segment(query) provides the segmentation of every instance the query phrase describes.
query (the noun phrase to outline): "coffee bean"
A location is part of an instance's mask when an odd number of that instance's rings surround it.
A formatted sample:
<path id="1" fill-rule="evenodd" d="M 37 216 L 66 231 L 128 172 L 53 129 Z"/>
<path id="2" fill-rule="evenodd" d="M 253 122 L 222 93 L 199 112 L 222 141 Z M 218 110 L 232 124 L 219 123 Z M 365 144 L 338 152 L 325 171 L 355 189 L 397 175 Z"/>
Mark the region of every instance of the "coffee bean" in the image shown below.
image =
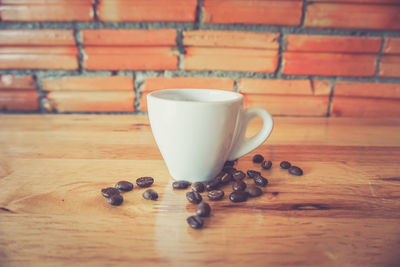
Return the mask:
<path id="1" fill-rule="evenodd" d="M 151 186 L 154 182 L 154 179 L 151 177 L 141 177 L 136 180 L 136 183 L 139 187 L 144 188 Z"/>
<path id="2" fill-rule="evenodd" d="M 232 175 L 228 173 L 223 172 L 221 173 L 217 176 L 219 180 L 221 185 L 225 185 L 229 183 L 232 179 Z"/>
<path id="3" fill-rule="evenodd" d="M 107 198 L 110 198 L 112 195 L 117 194 L 119 195 L 120 194 L 119 190 L 113 187 L 109 187 L 107 188 L 103 188 L 101 191 L 102 195 Z"/>
<path id="4" fill-rule="evenodd" d="M 183 180 L 178 180 L 180 181 L 176 181 L 172 183 L 172 187 L 175 189 L 185 189 L 191 185 L 191 183 L 187 181 Z"/>
<path id="5" fill-rule="evenodd" d="M 204 192 L 205 188 L 205 187 L 204 183 L 200 182 L 197 182 L 193 183 L 191 187 L 193 191 L 200 193 Z"/>
<path id="6" fill-rule="evenodd" d="M 290 174 L 298 176 L 301 176 L 303 173 L 302 169 L 296 166 L 291 166 L 288 171 Z"/>
<path id="7" fill-rule="evenodd" d="M 253 162 L 255 163 L 259 163 L 263 162 L 264 158 L 262 155 L 258 154 L 254 155 L 256 156 L 253 156 Z"/>
<path id="8" fill-rule="evenodd" d="M 246 176 L 244 172 L 241 171 L 237 171 L 232 174 L 232 178 L 236 181 L 238 181 L 244 179 Z"/>
<path id="9" fill-rule="evenodd" d="M 290 162 L 286 161 L 282 161 L 280 164 L 280 167 L 284 169 L 289 169 L 291 166 Z"/>
<path id="10" fill-rule="evenodd" d="M 247 174 L 249 178 L 253 178 L 259 175 L 261 175 L 261 173 L 257 171 L 253 170 L 249 170 L 248 169 Z"/>
<path id="11" fill-rule="evenodd" d="M 117 206 L 121 205 L 123 201 L 123 197 L 119 194 L 115 194 L 113 195 L 108 199 L 108 203 L 112 205 Z"/>
<path id="12" fill-rule="evenodd" d="M 186 193 L 186 197 L 190 203 L 197 204 L 201 202 L 202 200 L 202 198 L 200 194 L 194 191 L 191 191 Z"/>
<path id="13" fill-rule="evenodd" d="M 232 175 L 235 171 L 238 171 L 234 168 L 229 166 L 225 166 L 227 167 L 224 167 L 222 171 L 228 173 Z"/>
<path id="14" fill-rule="evenodd" d="M 197 216 L 191 216 L 187 218 L 187 221 L 188 223 L 192 228 L 197 229 L 202 228 L 203 224 L 203 219 L 201 217 Z"/>
<path id="15" fill-rule="evenodd" d="M 220 183 L 218 179 L 214 179 L 207 181 L 205 184 L 206 190 L 209 191 L 216 189 L 219 187 Z"/>
<path id="16" fill-rule="evenodd" d="M 224 196 L 224 191 L 220 190 L 213 190 L 209 192 L 208 193 L 208 198 L 212 201 L 216 201 L 221 200 Z"/>
<path id="17" fill-rule="evenodd" d="M 270 161 L 263 161 L 263 163 L 261 165 L 262 168 L 266 170 L 269 170 L 272 166 L 272 162 Z"/>
<path id="18" fill-rule="evenodd" d="M 127 181 L 119 181 L 115 186 L 118 190 L 128 192 L 126 191 L 131 191 L 133 188 L 134 187 L 133 184 Z"/>
<path id="19" fill-rule="evenodd" d="M 200 203 L 197 208 L 196 213 L 199 216 L 204 217 L 208 217 L 210 215 L 211 209 L 209 204 L 203 201 L 203 202 Z"/>
<path id="20" fill-rule="evenodd" d="M 151 189 L 148 189 L 142 194 L 143 198 L 144 198 L 148 200 L 157 200 L 158 198 L 158 194 L 155 190 Z"/>
<path id="21" fill-rule="evenodd" d="M 240 180 L 235 182 L 232 185 L 232 189 L 235 191 L 244 191 L 246 188 L 246 183 Z"/>
<path id="22" fill-rule="evenodd" d="M 236 162 L 232 161 L 226 161 L 224 165 L 225 166 L 232 166 L 230 167 L 234 166 L 234 163 Z"/>
<path id="23" fill-rule="evenodd" d="M 242 191 L 236 191 L 232 192 L 229 196 L 229 199 L 233 202 L 243 202 L 247 200 L 248 196 L 248 194 L 246 192 Z"/>
<path id="24" fill-rule="evenodd" d="M 262 190 L 260 188 L 253 185 L 248 187 L 247 187 L 245 191 L 248 195 L 250 197 L 257 197 L 263 194 Z"/>
<path id="25" fill-rule="evenodd" d="M 267 185 L 268 184 L 268 180 L 260 175 L 254 178 L 254 180 L 255 184 L 259 186 L 263 186 L 263 187 Z"/>

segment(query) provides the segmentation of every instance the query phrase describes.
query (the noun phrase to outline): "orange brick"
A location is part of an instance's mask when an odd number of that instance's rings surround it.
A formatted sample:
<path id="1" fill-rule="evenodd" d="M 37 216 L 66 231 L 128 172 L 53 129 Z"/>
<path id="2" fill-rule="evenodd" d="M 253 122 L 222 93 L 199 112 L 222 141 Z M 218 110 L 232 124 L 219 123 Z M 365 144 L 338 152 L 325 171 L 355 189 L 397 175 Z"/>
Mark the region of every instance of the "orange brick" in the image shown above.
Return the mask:
<path id="1" fill-rule="evenodd" d="M 377 118 L 382 117 L 389 117 L 400 118 L 400 100 L 396 99 L 383 99 L 375 98 L 353 97 L 345 97 L 337 96 L 333 97 L 332 104 L 332 116 L 339 117 L 341 116 L 346 117 L 373 117 Z"/>
<path id="2" fill-rule="evenodd" d="M 378 53 L 380 49 L 382 39 L 378 37 L 360 37 L 338 36 L 314 35 L 300 35 L 290 34 L 286 36 L 285 50 L 288 51 L 315 52 L 325 52 L 368 53 Z"/>
<path id="3" fill-rule="evenodd" d="M 327 80 L 314 80 L 310 79 L 306 80 L 292 80 L 270 79 L 248 79 L 240 79 L 238 83 L 239 91 L 244 94 L 257 94 L 280 95 L 306 95 L 310 96 L 317 95 L 330 95 L 331 89 L 331 82 Z"/>
<path id="4" fill-rule="evenodd" d="M 228 31 L 199 30 L 198 30 L 196 31 L 185 31 L 183 34 L 184 38 L 183 42 L 185 46 L 218 47 L 246 48 L 248 48 L 278 49 L 279 47 L 278 39 L 280 34 L 272 33 L 258 33 L 250 32 Z"/>
<path id="5" fill-rule="evenodd" d="M 354 97 L 360 97 L 381 98 L 385 98 L 400 99 L 400 84 L 390 83 L 368 82 L 363 82 L 341 81 L 337 81 L 335 85 L 335 89 L 334 93 L 335 97 L 337 96 Z"/>
<path id="6" fill-rule="evenodd" d="M 383 77 L 400 77 L 400 55 L 382 55 L 380 63 L 380 70 L 379 75 Z"/>
<path id="7" fill-rule="evenodd" d="M 313 3 L 307 6 L 305 21 L 305 27 L 332 28 L 346 28 L 369 29 L 400 30 L 400 6 L 398 5 L 361 4 L 345 3 Z"/>
<path id="8" fill-rule="evenodd" d="M 352 54 L 317 53 L 299 52 L 285 52 L 283 55 L 283 74 L 304 75 L 315 75 L 338 76 L 373 76 L 376 68 L 376 55 Z"/>
<path id="9" fill-rule="evenodd" d="M 302 1 L 298 0 L 288 0 L 284 1 L 280 0 L 251 0 L 253 1 L 245 0 L 204 0 L 204 22 L 214 24 L 258 24 L 281 25 L 299 25 L 302 11 Z"/>
<path id="10" fill-rule="evenodd" d="M 79 21 L 88 21 L 93 19 L 92 0 L 49 0 L 45 1 L 31 0 L 2 0 L 0 3 L 0 17 L 2 21 Z"/>
<path id="11" fill-rule="evenodd" d="M 213 48 L 193 47 L 189 47 L 185 56 L 184 57 L 184 68 L 187 70 L 216 70 L 237 71 L 260 72 L 273 72 L 277 69 L 278 51 L 258 49 L 248 49 L 226 48 Z"/>
<path id="12" fill-rule="evenodd" d="M 4 75 L 0 75 L 0 91 L 5 90 L 21 90 L 34 91 L 35 89 L 35 84 L 34 80 L 32 76 L 20 76 Z"/>
<path id="13" fill-rule="evenodd" d="M 195 21 L 197 1 L 195 0 L 154 0 L 150 1 L 142 0 L 100 0 L 99 2 L 98 11 L 99 19 L 105 21 L 177 21 L 181 22 L 188 21 Z"/>
<path id="14" fill-rule="evenodd" d="M 32 76 L 20 76 L 4 75 L 0 75 L 0 111 L 35 111 L 39 110 L 38 98 L 39 96 L 38 92 L 35 89 L 35 84 Z"/>
<path id="15" fill-rule="evenodd" d="M 364 4 L 368 3 L 383 4 L 399 4 L 399 0 L 333 0 L 335 1 L 329 0 L 313 0 L 313 2 L 328 2 L 345 3 L 360 3 Z"/>
<path id="16" fill-rule="evenodd" d="M 175 77 L 171 78 L 161 77 L 149 77 L 145 81 L 140 102 L 141 111 L 147 112 L 147 94 L 152 91 L 166 89 L 176 89 L 189 88 L 212 89 L 216 89 L 232 91 L 234 90 L 234 83 L 232 79 L 228 78 L 224 78 L 208 77 L 204 78 L 196 77 Z"/>
<path id="17" fill-rule="evenodd" d="M 388 54 L 400 54 L 400 38 L 386 38 L 386 40 L 384 48 L 383 53 Z"/>
<path id="18" fill-rule="evenodd" d="M 43 90 L 48 91 L 134 91 L 133 82 L 133 78 L 125 76 L 111 76 L 109 77 L 72 77 L 52 78 L 44 79 L 42 84 Z"/>
<path id="19" fill-rule="evenodd" d="M 34 46 L 74 46 L 75 42 L 72 30 L 0 30 L 0 46 L 15 46 L 19 45 Z"/>

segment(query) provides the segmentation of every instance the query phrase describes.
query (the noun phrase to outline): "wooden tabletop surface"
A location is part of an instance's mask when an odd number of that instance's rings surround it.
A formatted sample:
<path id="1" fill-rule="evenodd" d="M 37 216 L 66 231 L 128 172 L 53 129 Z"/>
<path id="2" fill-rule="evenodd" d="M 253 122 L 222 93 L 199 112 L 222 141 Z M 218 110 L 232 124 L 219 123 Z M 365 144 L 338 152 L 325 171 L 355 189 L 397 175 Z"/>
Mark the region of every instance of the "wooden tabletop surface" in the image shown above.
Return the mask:
<path id="1" fill-rule="evenodd" d="M 211 202 L 212 216 L 206 219 L 203 230 L 194 230 L 187 225 L 186 218 L 194 213 L 195 205 L 187 203 L 185 191 L 172 190 L 170 177 L 152 136 L 146 116 L 118 115 L 0 115 L 0 266 L 147 266 L 162 265 L 169 266 L 226 265 L 243 266 L 400 266 L 400 119 L 300 118 L 275 117 L 275 127 L 269 140 L 255 151 L 239 159 L 237 168 L 243 170 L 261 168 L 250 160 L 255 153 L 260 153 L 273 162 L 272 170 L 261 172 L 270 182 L 262 196 L 243 203 L 232 203 L 225 197 L 221 202 Z M 159 192 L 158 202 L 142 199 L 143 189 L 136 189 L 124 194 L 124 203 L 118 207 L 109 205 L 100 193 L 101 188 L 112 186 L 119 180 L 135 181 L 140 176 L 151 176 L 156 179 L 152 188 Z M 302 177 L 292 176 L 278 167 L 281 160 L 287 160 L 305 170 Z M 257 122 L 252 124 L 250 133 L 254 133 L 260 126 Z M 228 187 L 224 187 L 227 194 L 232 190 Z"/>

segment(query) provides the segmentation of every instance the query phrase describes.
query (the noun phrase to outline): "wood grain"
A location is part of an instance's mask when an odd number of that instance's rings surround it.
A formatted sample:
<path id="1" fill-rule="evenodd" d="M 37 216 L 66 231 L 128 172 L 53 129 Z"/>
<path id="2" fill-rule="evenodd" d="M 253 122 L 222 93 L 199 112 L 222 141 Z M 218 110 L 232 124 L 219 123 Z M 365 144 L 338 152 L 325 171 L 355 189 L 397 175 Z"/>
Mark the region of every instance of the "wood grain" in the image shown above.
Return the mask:
<path id="1" fill-rule="evenodd" d="M 152 137 L 147 117 L 127 115 L 111 116 L 69 115 L 1 115 L 0 120 L 0 186 L 3 190 L 0 196 L 0 266 L 103 266 L 112 264 L 119 266 L 188 266 L 227 266 L 398 266 L 400 259 L 400 189 L 400 119 L 302 118 L 276 117 L 274 130 L 269 140 L 254 152 L 239 159 L 237 167 L 243 170 L 260 168 L 251 161 L 252 154 L 260 153 L 273 162 L 272 170 L 261 172 L 271 181 L 262 197 L 233 205 L 226 197 L 222 201 L 210 203 L 213 210 L 212 216 L 206 219 L 204 230 L 194 230 L 188 227 L 185 219 L 194 212 L 194 205 L 186 203 L 185 191 L 172 190 L 170 176 Z M 137 188 L 124 194 L 125 201 L 121 207 L 109 206 L 99 192 L 102 187 L 111 186 L 121 179 L 133 180 L 144 175 L 154 176 L 156 181 L 152 188 L 159 192 L 160 198 L 156 202 L 144 200 L 141 196 L 143 190 Z M 280 160 L 287 160 L 303 168 L 305 175 L 295 178 L 278 167 Z M 250 125 L 249 133 L 254 134 L 260 126 L 256 121 Z M 228 185 L 224 192 L 231 192 Z"/>

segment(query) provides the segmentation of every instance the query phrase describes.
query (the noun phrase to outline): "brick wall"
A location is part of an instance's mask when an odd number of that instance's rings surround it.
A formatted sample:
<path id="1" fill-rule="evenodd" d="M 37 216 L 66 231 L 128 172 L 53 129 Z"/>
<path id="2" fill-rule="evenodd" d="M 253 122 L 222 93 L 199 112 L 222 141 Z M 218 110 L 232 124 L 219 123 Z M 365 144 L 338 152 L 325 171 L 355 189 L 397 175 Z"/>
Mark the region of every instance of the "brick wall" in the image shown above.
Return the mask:
<path id="1" fill-rule="evenodd" d="M 73 112 L 117 112 L 142 113 L 147 111 L 145 96 L 151 91 L 169 88 L 210 88 L 238 91 L 245 95 L 245 106 L 265 107 L 274 115 L 314 116 L 400 117 L 400 0 L 144 0 L 1 0 L 0 5 L 0 107 L 1 113 L 16 112 L 68 113 Z"/>

